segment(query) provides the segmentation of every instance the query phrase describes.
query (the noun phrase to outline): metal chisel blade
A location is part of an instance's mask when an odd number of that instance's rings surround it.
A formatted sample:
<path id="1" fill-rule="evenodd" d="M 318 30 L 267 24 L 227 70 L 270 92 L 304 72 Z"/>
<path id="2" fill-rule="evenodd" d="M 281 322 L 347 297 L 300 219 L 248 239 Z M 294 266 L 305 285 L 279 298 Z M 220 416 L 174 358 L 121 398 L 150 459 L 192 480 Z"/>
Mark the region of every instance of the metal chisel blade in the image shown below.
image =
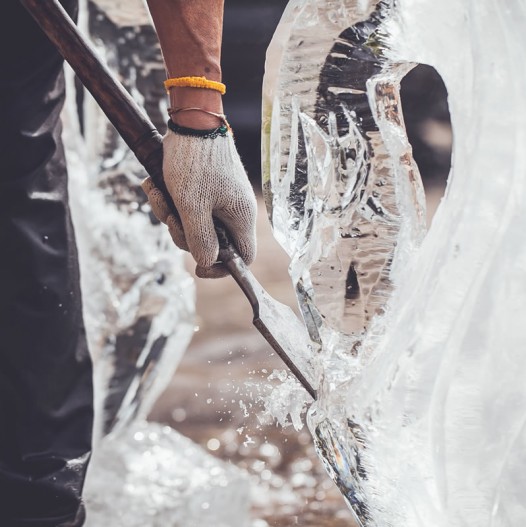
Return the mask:
<path id="1" fill-rule="evenodd" d="M 312 397 L 316 400 L 315 359 L 315 352 L 307 331 L 303 323 L 299 320 L 290 307 L 279 302 L 269 295 L 263 287 L 255 278 L 239 256 L 235 254 L 232 258 L 221 258 L 232 276 L 245 294 L 251 305 L 253 312 L 253 324 L 285 363 L 293 374 Z"/>

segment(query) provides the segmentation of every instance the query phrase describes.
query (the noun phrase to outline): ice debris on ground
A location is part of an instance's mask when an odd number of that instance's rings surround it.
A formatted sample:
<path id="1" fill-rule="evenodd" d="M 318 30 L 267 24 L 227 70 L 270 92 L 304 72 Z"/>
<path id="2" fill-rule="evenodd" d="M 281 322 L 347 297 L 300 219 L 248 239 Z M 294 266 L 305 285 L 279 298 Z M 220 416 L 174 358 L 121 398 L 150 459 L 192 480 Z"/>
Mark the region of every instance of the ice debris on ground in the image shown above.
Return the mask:
<path id="1" fill-rule="evenodd" d="M 137 422 L 128 428 L 125 434 L 115 434 L 102 443 L 96 451 L 91 467 L 85 497 L 89 513 L 87 527 L 100 527 L 104 525 L 124 526 L 173 527 L 249 527 L 249 504 L 246 474 L 232 465 L 224 463 L 205 452 L 202 448 L 169 427 L 154 423 Z"/>
<path id="2" fill-rule="evenodd" d="M 526 523 L 526 392 L 523 324 L 526 319 L 526 244 L 523 232 L 526 221 L 526 99 L 525 48 L 526 1 L 500 3 L 489 0 L 290 0 L 268 52 L 264 86 L 263 167 L 266 198 L 276 237 L 291 257 L 291 275 L 312 340 L 321 344 L 322 376 L 318 400 L 310 411 L 310 427 L 320 454 L 363 527 L 512 527 Z M 418 62 L 434 66 L 447 86 L 454 137 L 453 157 L 448 189 L 426 236 L 424 226 L 423 192 L 404 129 L 399 97 L 400 79 Z"/>

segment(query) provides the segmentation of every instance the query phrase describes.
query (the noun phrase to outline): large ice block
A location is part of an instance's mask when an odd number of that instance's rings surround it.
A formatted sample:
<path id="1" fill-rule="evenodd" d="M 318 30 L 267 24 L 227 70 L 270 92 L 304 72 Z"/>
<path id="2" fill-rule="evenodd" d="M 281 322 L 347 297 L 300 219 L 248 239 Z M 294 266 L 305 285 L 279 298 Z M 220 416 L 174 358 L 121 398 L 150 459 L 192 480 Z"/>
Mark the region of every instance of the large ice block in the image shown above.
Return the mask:
<path id="1" fill-rule="evenodd" d="M 291 274 L 312 339 L 321 343 L 322 383 L 319 400 L 312 408 L 308 419 L 320 454 L 362 525 L 384 527 L 518 526 L 526 523 L 526 453 L 526 396 L 523 322 L 526 318 L 526 240 L 522 234 L 526 218 L 526 114 L 524 58 L 526 1 L 499 3 L 488 0 L 308 0 L 290 1 L 268 51 L 264 91 L 264 184 L 275 235 L 291 256 Z M 398 93 L 400 79 L 416 63 L 431 64 L 441 75 L 448 90 L 454 137 L 453 158 L 447 193 L 425 238 L 421 185 L 404 129 Z"/>
<path id="2" fill-rule="evenodd" d="M 84 101 L 75 91 L 73 76 L 69 71 L 67 105 L 64 113 L 66 146 L 70 175 L 70 194 L 80 256 L 85 322 L 94 363 L 96 418 L 94 457 L 89 470 L 85 493 L 88 513 L 88 525 L 185 527 L 189 526 L 246 527 L 248 523 L 249 488 L 242 472 L 214 458 L 172 429 L 146 421 L 146 416 L 160 393 L 170 381 L 194 331 L 194 282 L 184 268 L 182 252 L 175 247 L 165 227 L 154 220 L 140 186 L 144 171 L 91 98 L 84 94 Z M 86 11 L 82 11 L 81 24 L 86 25 L 104 57 L 160 129 L 164 127 L 166 98 L 162 85 L 164 70 L 155 34 L 151 26 L 130 26 L 113 21 L 118 12 L 113 10 L 111 19 L 94 4 L 90 4 L 90 20 L 86 21 Z M 141 2 L 129 2 L 128 10 Z"/>
<path id="3" fill-rule="evenodd" d="M 84 308 L 90 346 L 95 362 L 96 401 L 97 405 L 96 432 L 97 438 L 129 423 L 135 418 L 144 419 L 157 397 L 169 381 L 193 333 L 194 323 L 194 287 L 192 278 L 184 269 L 182 253 L 175 247 L 165 229 L 153 220 L 140 184 L 145 172 L 93 100 L 85 93 L 81 109 L 77 110 L 79 99 L 70 83 L 67 120 L 68 161 L 71 167 L 71 198 L 80 253 Z M 162 104 L 165 100 L 164 92 L 158 93 L 156 81 L 165 74 L 154 30 L 150 27 L 117 27 L 93 4 L 89 4 L 91 16 L 88 25 L 91 34 L 108 63 L 126 82 L 126 86 L 149 111 L 158 126 L 162 126 Z M 77 124 L 77 115 L 81 116 L 82 135 Z"/>

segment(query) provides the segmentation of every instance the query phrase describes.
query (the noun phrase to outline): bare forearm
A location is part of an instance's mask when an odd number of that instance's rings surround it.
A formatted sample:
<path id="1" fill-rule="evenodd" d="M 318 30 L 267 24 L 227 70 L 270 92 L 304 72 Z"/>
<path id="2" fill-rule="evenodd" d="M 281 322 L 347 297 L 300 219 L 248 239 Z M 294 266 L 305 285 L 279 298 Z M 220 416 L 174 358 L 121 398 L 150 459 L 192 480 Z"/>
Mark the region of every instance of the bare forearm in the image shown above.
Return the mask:
<path id="1" fill-rule="evenodd" d="M 159 39 L 169 77 L 196 76 L 204 76 L 211 80 L 221 81 L 221 72 L 220 61 L 224 0 L 147 0 Z M 197 107 L 220 113 L 223 111 L 220 92 L 205 89 L 185 88 L 176 88 L 171 90 L 170 97 L 172 107 Z M 180 113 L 179 124 L 191 126 L 215 126 L 217 121 L 214 117 L 198 112 Z"/>
<path id="2" fill-rule="evenodd" d="M 169 75 L 173 77 L 182 76 L 205 76 L 212 80 L 221 80 L 220 58 L 224 0 L 147 0 L 158 34 Z"/>

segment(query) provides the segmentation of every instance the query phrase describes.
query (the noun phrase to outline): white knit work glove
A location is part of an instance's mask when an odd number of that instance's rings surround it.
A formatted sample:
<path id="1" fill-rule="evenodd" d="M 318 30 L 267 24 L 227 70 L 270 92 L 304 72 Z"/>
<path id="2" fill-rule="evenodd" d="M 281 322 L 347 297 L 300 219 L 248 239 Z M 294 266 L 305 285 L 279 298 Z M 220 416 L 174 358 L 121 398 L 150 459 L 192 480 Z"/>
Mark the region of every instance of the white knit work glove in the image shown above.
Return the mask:
<path id="1" fill-rule="evenodd" d="M 159 220 L 167 225 L 172 238 L 178 247 L 191 253 L 197 262 L 196 273 L 203 278 L 218 278 L 228 274 L 225 268 L 217 262 L 219 245 L 214 226 L 214 218 L 220 220 L 226 228 L 231 241 L 244 261 L 249 265 L 254 260 L 256 251 L 255 229 L 256 211 L 256 199 L 230 132 L 223 129 L 223 134 L 214 134 L 208 137 L 185 135 L 168 130 L 163 139 L 163 176 L 166 187 L 180 217 L 180 221 L 171 211 L 163 194 L 149 177 L 141 184 L 147 195 L 153 213 Z"/>

